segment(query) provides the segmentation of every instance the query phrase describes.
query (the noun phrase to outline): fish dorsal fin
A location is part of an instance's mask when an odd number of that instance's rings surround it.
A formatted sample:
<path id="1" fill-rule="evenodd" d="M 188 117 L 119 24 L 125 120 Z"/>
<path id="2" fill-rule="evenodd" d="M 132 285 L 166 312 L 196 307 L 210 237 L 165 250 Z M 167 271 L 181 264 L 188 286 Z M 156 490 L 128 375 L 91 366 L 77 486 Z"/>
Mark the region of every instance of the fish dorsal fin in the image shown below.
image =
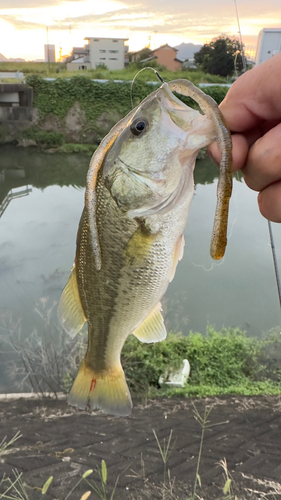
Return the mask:
<path id="1" fill-rule="evenodd" d="M 165 339 L 167 334 L 163 318 L 161 312 L 162 309 L 160 301 L 145 319 L 137 328 L 133 333 L 141 342 L 146 343 L 152 343 L 160 341 Z"/>
<path id="2" fill-rule="evenodd" d="M 175 247 L 173 263 L 169 280 L 170 282 L 173 280 L 176 270 L 178 262 L 182 259 L 184 251 L 184 247 L 185 243 L 184 235 L 181 235 L 178 240 Z"/>
<path id="3" fill-rule="evenodd" d="M 80 299 L 76 276 L 76 270 L 74 265 L 68 281 L 62 293 L 59 303 L 58 308 L 58 312 L 59 320 L 62 326 L 69 335 L 73 337 L 81 330 L 86 320 L 82 307 Z"/>

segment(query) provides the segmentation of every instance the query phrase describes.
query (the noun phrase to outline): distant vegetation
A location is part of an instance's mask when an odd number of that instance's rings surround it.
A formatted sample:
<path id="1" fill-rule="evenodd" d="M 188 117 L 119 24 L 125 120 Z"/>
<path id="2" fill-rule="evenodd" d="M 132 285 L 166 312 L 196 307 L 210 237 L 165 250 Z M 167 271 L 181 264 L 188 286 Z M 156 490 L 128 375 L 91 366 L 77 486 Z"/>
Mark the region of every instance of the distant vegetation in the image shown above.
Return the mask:
<path id="1" fill-rule="evenodd" d="M 236 38 L 232 38 L 225 36 L 222 36 L 215 38 L 209 43 L 204 45 L 198 52 L 194 54 L 194 59 L 197 66 L 207 73 L 214 75 L 219 75 L 223 77 L 227 77 L 231 76 L 235 73 L 236 75 L 241 74 L 243 69 L 242 52 L 243 48 L 240 42 Z"/>
<path id="2" fill-rule="evenodd" d="M 18 62 L 0 62 L 0 71 L 21 71 L 25 76 L 30 75 L 39 75 L 43 77 L 61 78 L 71 78 L 77 76 L 82 76 L 93 79 L 126 80 L 132 80 L 140 69 L 140 65 L 137 63 L 130 63 L 129 66 L 121 70 L 111 71 L 102 67 L 94 70 L 83 70 L 76 72 L 70 72 L 66 70 L 66 64 L 62 63 L 38 63 L 32 63 L 28 62 L 24 63 Z M 168 81 L 179 78 L 185 78 L 196 84 L 201 83 L 226 83 L 225 79 L 218 76 L 208 74 L 201 70 L 194 70 L 190 69 L 174 72 L 169 71 L 153 63 L 146 64 L 150 66 L 153 64 L 160 71 L 162 78 L 166 81 Z M 151 71 L 142 71 L 137 78 L 143 81 L 148 81 L 155 80 L 155 77 Z"/>
<path id="3" fill-rule="evenodd" d="M 186 338 L 180 334 L 170 334 L 166 341 L 153 344 L 141 344 L 135 337 L 131 336 L 126 341 L 122 354 L 122 363 L 131 389 L 138 393 L 144 393 L 153 396 L 159 395 L 192 397 L 231 394 L 251 395 L 260 394 L 281 394 L 280 349 L 281 345 L 280 334 L 271 334 L 266 338 L 262 340 L 247 337 L 246 333 L 237 328 L 229 328 L 216 331 L 213 327 L 209 327 L 206 336 L 191 332 Z M 166 371 L 178 368 L 184 358 L 188 358 L 191 368 L 190 377 L 185 387 L 181 389 L 170 388 L 170 387 L 159 389 L 158 382 L 159 376 Z"/>
<path id="4" fill-rule="evenodd" d="M 218 332 L 210 325 L 205 336 L 199 333 L 190 332 L 188 336 L 170 333 L 165 341 L 152 344 L 143 344 L 131 334 L 123 347 L 121 359 L 129 387 L 136 396 L 167 396 L 196 397 L 232 394 L 248 395 L 267 394 L 281 394 L 280 349 L 281 345 L 280 332 L 272 332 L 262 339 L 251 338 L 238 328 L 225 328 Z M 9 337 L 6 341 L 17 356 L 12 363 L 7 364 L 9 379 L 18 385 L 20 389 L 26 392 L 31 390 L 38 393 L 63 391 L 68 392 L 77 374 L 78 368 L 87 347 L 87 332 L 82 332 L 73 340 L 62 329 L 59 335 L 56 327 L 46 323 L 44 319 L 45 310 L 42 317 L 44 323 L 40 335 L 35 331 L 25 341 L 21 340 L 19 332 L 17 339 L 17 328 L 10 329 Z M 160 375 L 179 368 L 185 358 L 189 360 L 191 369 L 189 378 L 184 388 L 159 387 L 158 382 Z"/>
<path id="5" fill-rule="evenodd" d="M 161 84 L 153 71 L 146 70 L 139 73 L 139 64 L 130 62 L 129 66 L 119 71 L 110 71 L 104 67 L 89 71 L 67 72 L 65 64 L 57 63 L 40 63 L 0 62 L 0 71 L 19 71 L 23 73 L 25 83 L 33 88 L 33 99 L 34 117 L 33 122 L 26 126 L 26 130 L 20 130 L 11 136 L 5 127 L 0 128 L 0 143 L 10 142 L 15 139 L 19 141 L 21 145 L 36 145 L 44 149 L 56 148 L 63 152 L 85 152 L 92 154 L 99 143 L 117 121 L 126 115 L 132 108 L 132 100 L 134 106 L 138 105 L 143 99 Z M 167 71 L 152 61 L 153 66 L 159 71 L 164 81 L 169 81 L 181 78 L 187 79 L 196 84 L 203 83 L 225 83 L 225 79 L 199 71 L 189 70 L 174 72 Z M 222 101 L 226 94 L 228 87 L 213 86 L 204 88 L 205 92 L 213 97 L 218 104 Z M 180 96 L 183 101 L 191 107 L 198 109 L 198 106 L 192 99 Z M 15 83 L 15 79 L 3 79 L 4 83 Z M 130 83 L 136 77 L 133 88 Z M 106 80 L 106 83 L 92 80 Z M 155 82 L 155 86 L 148 84 L 148 82 Z M 51 82 L 45 78 L 52 78 Z M 79 144 L 84 146 L 79 149 Z M 119 81 L 129 82 L 127 84 Z"/>

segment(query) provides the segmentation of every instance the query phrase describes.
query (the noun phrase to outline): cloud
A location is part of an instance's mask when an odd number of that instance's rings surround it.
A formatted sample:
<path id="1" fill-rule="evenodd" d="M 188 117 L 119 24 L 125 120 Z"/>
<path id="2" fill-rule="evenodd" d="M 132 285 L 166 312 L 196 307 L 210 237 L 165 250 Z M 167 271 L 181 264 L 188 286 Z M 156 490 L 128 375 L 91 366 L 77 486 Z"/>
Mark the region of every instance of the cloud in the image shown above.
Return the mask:
<path id="1" fill-rule="evenodd" d="M 10 15 L 1 15 L 1 19 L 8 22 L 18 29 L 29 29 L 27 30 L 42 28 L 42 27 L 46 28 L 46 25 L 39 23 L 32 22 L 26 21 L 19 17 Z"/>
<path id="2" fill-rule="evenodd" d="M 23 9 L 37 8 L 48 7 L 58 5 L 59 5 L 63 3 L 66 3 L 61 0 L 24 0 L 24 6 L 23 4 L 23 0 L 0 0 L 0 10 L 15 9 Z M 82 0 L 67 0 L 70 2 L 77 1 L 75 2 L 84 1 Z"/>

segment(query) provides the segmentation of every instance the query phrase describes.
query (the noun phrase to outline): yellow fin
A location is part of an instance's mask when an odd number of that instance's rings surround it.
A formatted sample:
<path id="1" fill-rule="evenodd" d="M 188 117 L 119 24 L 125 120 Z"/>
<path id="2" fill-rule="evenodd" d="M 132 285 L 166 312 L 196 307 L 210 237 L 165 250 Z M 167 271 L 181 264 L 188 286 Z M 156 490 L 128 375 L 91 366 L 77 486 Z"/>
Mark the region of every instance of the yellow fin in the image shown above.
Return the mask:
<path id="1" fill-rule="evenodd" d="M 68 281 L 62 293 L 59 303 L 58 308 L 58 312 L 59 320 L 62 326 L 69 335 L 73 337 L 81 330 L 86 320 L 82 307 L 79 294 L 76 276 L 75 266 L 74 266 Z"/>
<path id="2" fill-rule="evenodd" d="M 80 368 L 69 395 L 68 400 L 69 404 L 80 409 L 85 409 L 89 402 L 91 409 L 100 409 L 109 414 L 117 416 L 127 416 L 131 413 L 132 407 L 132 403 L 130 393 L 125 378 L 124 372 L 120 364 L 119 368 L 102 373 L 95 373 L 93 369 L 87 365 L 84 358 L 81 364 Z"/>
<path id="3" fill-rule="evenodd" d="M 145 319 L 137 328 L 133 333 L 141 342 L 146 343 L 152 343 L 160 341 L 165 339 L 167 334 L 163 318 L 161 312 L 162 309 L 160 301 Z"/>
<path id="4" fill-rule="evenodd" d="M 184 235 L 181 235 L 178 240 L 175 247 L 173 263 L 169 280 L 170 282 L 173 280 L 176 270 L 178 262 L 182 259 L 184 251 L 184 247 L 185 243 Z"/>

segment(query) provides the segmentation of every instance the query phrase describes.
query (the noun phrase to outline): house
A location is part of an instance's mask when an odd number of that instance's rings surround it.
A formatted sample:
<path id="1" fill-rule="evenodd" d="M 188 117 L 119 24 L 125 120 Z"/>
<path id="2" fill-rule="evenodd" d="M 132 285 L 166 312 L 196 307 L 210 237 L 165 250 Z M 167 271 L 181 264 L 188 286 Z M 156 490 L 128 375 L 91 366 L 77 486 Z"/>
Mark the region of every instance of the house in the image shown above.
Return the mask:
<path id="1" fill-rule="evenodd" d="M 87 45 L 83 46 L 85 47 L 73 47 L 71 56 L 68 57 L 66 61 L 67 63 L 67 70 L 70 71 L 74 71 L 91 69 L 91 66 L 89 58 L 89 49 Z"/>
<path id="2" fill-rule="evenodd" d="M 281 28 L 265 28 L 260 31 L 257 44 L 256 55 L 256 65 L 258 65 L 270 58 L 281 51 Z"/>
<path id="3" fill-rule="evenodd" d="M 99 65 L 103 64 L 110 70 L 116 70 L 123 69 L 127 59 L 128 47 L 124 43 L 129 39 L 121 38 L 97 38 L 88 37 L 84 38 L 89 42 L 83 47 L 74 47 L 72 51 L 72 60 L 67 63 L 67 71 L 74 71 L 86 69 L 96 69 Z"/>
<path id="4" fill-rule="evenodd" d="M 165 66 L 168 70 L 173 71 L 181 70 L 183 61 L 177 59 L 177 55 L 178 49 L 172 47 L 167 44 L 163 45 L 158 48 L 153 50 L 152 54 L 159 64 Z"/>
<path id="5" fill-rule="evenodd" d="M 183 61 L 177 58 L 178 49 L 172 47 L 166 44 L 155 49 L 148 52 L 148 57 L 141 59 L 141 63 L 149 63 L 149 61 L 156 59 L 159 64 L 166 67 L 169 71 L 176 71 L 182 69 L 182 65 Z M 130 54 L 130 58 L 131 62 L 137 61 L 141 56 L 144 51 L 149 49 L 146 48 Z"/>

